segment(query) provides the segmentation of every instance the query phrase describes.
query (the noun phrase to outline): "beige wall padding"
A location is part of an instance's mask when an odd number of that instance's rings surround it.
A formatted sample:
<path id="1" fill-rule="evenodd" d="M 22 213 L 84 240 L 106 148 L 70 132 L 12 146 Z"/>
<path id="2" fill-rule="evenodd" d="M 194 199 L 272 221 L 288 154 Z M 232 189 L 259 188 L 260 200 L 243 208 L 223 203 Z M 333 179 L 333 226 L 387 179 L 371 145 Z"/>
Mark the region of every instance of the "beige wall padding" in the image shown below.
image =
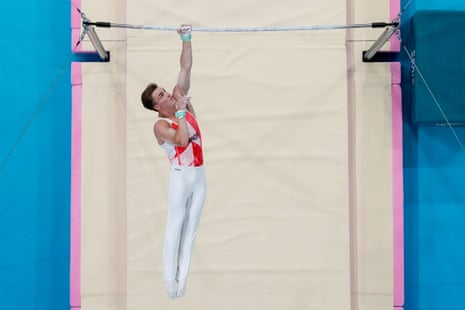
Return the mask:
<path id="1" fill-rule="evenodd" d="M 193 67 L 190 93 L 203 134 L 208 192 L 196 242 L 186 296 L 172 301 L 165 294 L 162 282 L 162 251 L 167 205 L 168 159 L 153 137 L 152 126 L 157 114 L 143 109 L 139 98 L 143 88 L 153 80 L 171 91 L 179 71 L 180 40 L 174 32 L 99 29 L 98 33 L 112 57 L 110 64 L 85 64 L 83 76 L 83 160 L 82 310 L 189 309 L 256 310 L 387 309 L 392 307 L 392 234 L 390 173 L 390 102 L 388 65 L 361 64 L 361 52 L 369 43 L 357 43 L 357 33 L 349 40 L 345 30 L 265 33 L 193 33 Z M 121 0 L 117 5 L 84 1 L 83 9 L 91 19 L 125 23 L 172 26 L 188 23 L 197 27 L 252 26 L 284 26 L 346 24 L 354 5 L 338 0 L 311 2 L 300 0 L 272 3 L 261 0 L 223 2 L 204 0 L 184 3 L 176 1 L 150 2 Z M 353 22 L 372 22 L 373 17 L 367 13 Z M 371 30 L 362 34 L 375 38 L 378 33 Z M 380 15 L 388 17 L 388 9 Z"/>

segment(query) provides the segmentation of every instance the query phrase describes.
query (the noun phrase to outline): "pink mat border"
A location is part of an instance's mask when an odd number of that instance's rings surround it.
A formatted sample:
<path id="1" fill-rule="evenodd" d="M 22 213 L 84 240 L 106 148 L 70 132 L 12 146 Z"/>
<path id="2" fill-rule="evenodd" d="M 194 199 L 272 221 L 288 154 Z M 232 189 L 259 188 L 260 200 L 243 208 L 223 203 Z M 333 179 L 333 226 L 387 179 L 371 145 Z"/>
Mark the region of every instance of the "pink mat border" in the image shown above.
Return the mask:
<path id="1" fill-rule="evenodd" d="M 71 172 L 71 198 L 70 257 L 70 309 L 81 309 L 81 284 L 80 280 L 81 268 L 81 169 L 82 113 L 82 77 L 81 64 L 74 62 L 71 68 L 72 98 L 72 131 Z M 80 37 L 81 20 L 80 15 L 75 6 L 79 8 L 81 4 L 80 0 L 72 0 L 71 10 L 72 48 L 74 48 Z"/>
<path id="2" fill-rule="evenodd" d="M 403 154 L 402 101 L 400 81 L 401 77 L 401 69 L 399 61 L 391 64 L 392 80 L 392 175 L 393 197 L 393 253 L 394 301 L 394 307 L 403 307 L 404 303 L 404 240 L 403 211 Z M 392 21 L 400 13 L 400 0 L 390 0 L 390 17 Z M 400 51 L 400 42 L 395 34 L 391 39 L 391 50 L 396 51 Z"/>

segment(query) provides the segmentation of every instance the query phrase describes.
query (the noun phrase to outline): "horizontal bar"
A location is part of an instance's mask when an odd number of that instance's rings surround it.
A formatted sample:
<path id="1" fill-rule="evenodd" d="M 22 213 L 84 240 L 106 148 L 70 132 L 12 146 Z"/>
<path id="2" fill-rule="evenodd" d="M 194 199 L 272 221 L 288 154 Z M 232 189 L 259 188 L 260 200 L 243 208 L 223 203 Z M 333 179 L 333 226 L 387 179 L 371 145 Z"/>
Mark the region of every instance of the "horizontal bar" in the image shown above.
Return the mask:
<path id="1" fill-rule="evenodd" d="M 397 27 L 398 23 L 394 23 L 374 22 L 376 23 L 358 24 L 334 25 L 301 26 L 287 26 L 278 27 L 280 26 L 270 27 L 192 27 L 192 31 L 201 32 L 256 32 L 279 31 L 298 31 L 321 30 L 346 29 L 353 28 L 381 28 L 389 26 Z M 131 29 L 150 30 L 171 31 L 175 31 L 179 29 L 179 27 L 167 26 L 153 26 L 145 25 L 123 24 L 107 22 L 95 22 L 85 21 L 82 23 L 86 26 L 93 26 L 107 28 L 120 28 Z"/>

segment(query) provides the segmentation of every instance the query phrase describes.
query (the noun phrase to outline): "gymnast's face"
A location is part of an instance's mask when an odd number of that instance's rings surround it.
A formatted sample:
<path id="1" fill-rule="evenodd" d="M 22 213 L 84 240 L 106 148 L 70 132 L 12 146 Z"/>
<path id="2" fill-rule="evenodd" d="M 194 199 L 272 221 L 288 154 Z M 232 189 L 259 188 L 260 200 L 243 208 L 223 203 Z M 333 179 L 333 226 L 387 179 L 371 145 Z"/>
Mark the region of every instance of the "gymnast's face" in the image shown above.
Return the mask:
<path id="1" fill-rule="evenodd" d="M 155 106 L 158 110 L 173 106 L 174 107 L 176 102 L 170 93 L 167 92 L 166 89 L 162 88 L 163 87 L 159 87 L 154 90 L 152 94 L 152 98 L 154 103 L 154 108 Z"/>

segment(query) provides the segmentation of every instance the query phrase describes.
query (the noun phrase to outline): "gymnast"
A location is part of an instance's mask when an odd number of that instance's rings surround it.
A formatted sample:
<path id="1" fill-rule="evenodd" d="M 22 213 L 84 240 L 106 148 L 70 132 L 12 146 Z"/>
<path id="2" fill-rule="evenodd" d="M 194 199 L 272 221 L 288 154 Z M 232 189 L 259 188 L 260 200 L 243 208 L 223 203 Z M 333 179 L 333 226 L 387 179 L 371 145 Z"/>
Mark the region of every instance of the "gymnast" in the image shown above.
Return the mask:
<path id="1" fill-rule="evenodd" d="M 161 146 L 168 156 L 170 164 L 170 169 L 168 189 L 168 212 L 163 251 L 164 282 L 166 291 L 170 298 L 180 297 L 185 294 L 193 247 L 206 195 L 206 181 L 203 163 L 203 156 L 201 132 L 197 123 L 193 106 L 188 95 L 192 65 L 191 26 L 183 24 L 177 31 L 182 41 L 182 48 L 180 58 L 180 70 L 176 84 L 171 94 L 162 87 L 154 83 L 149 84 L 142 93 L 141 98 L 144 108 L 158 112 L 158 119 L 154 122 L 153 130 L 157 143 Z"/>

